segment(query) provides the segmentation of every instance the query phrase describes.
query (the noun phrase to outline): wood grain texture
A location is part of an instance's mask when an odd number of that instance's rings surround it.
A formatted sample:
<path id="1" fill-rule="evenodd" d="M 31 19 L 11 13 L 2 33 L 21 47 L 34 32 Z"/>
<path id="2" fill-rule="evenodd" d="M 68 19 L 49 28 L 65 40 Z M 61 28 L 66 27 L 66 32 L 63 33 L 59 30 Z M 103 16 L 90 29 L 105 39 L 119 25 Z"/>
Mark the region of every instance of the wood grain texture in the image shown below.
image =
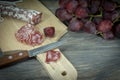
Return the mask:
<path id="1" fill-rule="evenodd" d="M 23 44 L 22 44 L 15 39 L 15 32 L 22 26 L 24 22 L 23 23 L 16 19 L 9 17 L 4 16 L 5 20 L 2 24 L 1 22 L 0 37 L 3 39 L 1 40 L 0 41 L 0 47 L 4 52 L 8 51 L 6 52 L 17 50 L 28 50 L 36 48 L 50 43 L 55 42 L 63 36 L 67 31 L 67 27 L 56 18 L 44 5 L 37 0 L 30 0 L 32 1 L 27 0 L 23 0 L 23 2 L 22 3 L 18 3 L 17 6 L 24 8 L 31 9 L 39 11 L 43 13 L 42 18 L 42 22 L 41 22 L 37 25 L 34 27 L 38 29 L 44 36 L 43 29 L 46 27 L 51 26 L 55 27 L 55 36 L 52 38 L 44 37 L 44 41 L 45 40 L 41 45 L 37 46 L 31 46 Z M 77 76 L 77 72 L 73 66 L 66 58 L 61 52 L 61 56 L 60 60 L 55 63 L 51 64 L 46 64 L 45 61 L 46 57 L 44 52 L 44 54 L 36 55 L 37 56 L 37 60 L 42 64 L 49 74 L 52 79 L 57 80 L 76 80 Z M 13 60 L 21 59 L 16 55 L 12 54 L 12 56 L 8 56 L 1 58 L 0 63 L 1 61 L 1 65 L 5 65 L 6 64 L 15 61 Z M 13 26 L 13 28 L 9 27 L 12 26 Z M 26 57 L 25 55 L 24 57 Z"/>
<path id="2" fill-rule="evenodd" d="M 28 51 L 19 51 L 21 52 L 14 53 L 10 55 L 6 55 L 0 58 L 0 68 L 2 68 L 8 65 L 12 64 L 21 60 L 28 59 L 29 57 Z"/>
<path id="3" fill-rule="evenodd" d="M 78 80 L 120 80 L 120 40 L 118 39 L 110 41 L 106 41 L 94 35 L 85 33 L 84 32 L 72 33 L 74 32 L 70 32 L 64 37 L 66 38 L 71 37 L 72 40 L 71 43 L 64 44 L 64 45 L 60 47 L 60 49 L 73 65 L 74 65 L 78 72 Z M 50 80 L 47 73 L 44 69 L 42 65 L 40 65 L 38 61 L 34 58 L 31 58 L 31 59 L 20 63 L 11 67 L 0 70 L 0 80 Z M 56 8 L 58 7 L 57 4 L 57 0 L 42 0 L 43 3 L 54 13 Z"/>
<path id="4" fill-rule="evenodd" d="M 43 53 L 41 56 L 41 54 L 37 56 L 37 58 L 44 67 L 46 71 L 47 71 L 50 76 L 51 79 L 54 80 L 76 80 L 78 75 L 77 76 L 77 71 L 76 70 L 73 66 L 67 59 L 59 49 L 54 49 L 55 51 L 59 51 L 60 53 L 60 57 L 61 55 L 60 59 L 55 62 L 51 62 L 48 64 L 49 63 L 45 63 L 46 57 L 46 53 Z"/>

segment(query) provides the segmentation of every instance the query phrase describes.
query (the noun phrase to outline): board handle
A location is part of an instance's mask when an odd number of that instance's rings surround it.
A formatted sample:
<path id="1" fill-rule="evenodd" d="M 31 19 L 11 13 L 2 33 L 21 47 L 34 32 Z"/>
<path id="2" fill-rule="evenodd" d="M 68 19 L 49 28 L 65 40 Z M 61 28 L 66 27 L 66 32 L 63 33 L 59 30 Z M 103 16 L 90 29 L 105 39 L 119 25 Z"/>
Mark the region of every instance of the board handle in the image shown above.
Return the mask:
<path id="1" fill-rule="evenodd" d="M 9 55 L 5 55 L 0 58 L 0 68 L 6 67 L 7 66 L 18 61 L 29 58 L 28 51 L 26 50 L 24 51 L 22 51 L 14 53 Z"/>

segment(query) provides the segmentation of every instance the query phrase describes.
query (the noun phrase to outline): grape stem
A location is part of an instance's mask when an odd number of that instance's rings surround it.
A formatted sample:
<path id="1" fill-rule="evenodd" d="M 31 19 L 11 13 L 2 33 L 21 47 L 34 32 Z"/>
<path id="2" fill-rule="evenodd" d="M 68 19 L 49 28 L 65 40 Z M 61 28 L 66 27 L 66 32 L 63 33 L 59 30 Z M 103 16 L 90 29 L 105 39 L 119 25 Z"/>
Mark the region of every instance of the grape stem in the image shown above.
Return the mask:
<path id="1" fill-rule="evenodd" d="M 117 5 L 117 9 L 118 7 L 119 9 L 120 5 Z"/>
<path id="2" fill-rule="evenodd" d="M 102 11 L 101 9 L 100 14 L 96 15 L 88 15 L 91 17 L 102 17 Z"/>
<path id="3" fill-rule="evenodd" d="M 98 31 L 95 33 L 103 37 L 103 33 Z"/>
<path id="4" fill-rule="evenodd" d="M 90 15 L 88 16 L 95 17 L 102 17 L 102 15 L 100 14 L 98 15 Z"/>
<path id="5" fill-rule="evenodd" d="M 120 16 L 116 18 L 113 22 L 113 24 L 117 22 L 117 21 L 120 21 L 120 20 L 119 20 Z"/>
<path id="6" fill-rule="evenodd" d="M 91 16 L 89 19 L 89 21 L 93 21 L 92 20 L 94 16 Z"/>

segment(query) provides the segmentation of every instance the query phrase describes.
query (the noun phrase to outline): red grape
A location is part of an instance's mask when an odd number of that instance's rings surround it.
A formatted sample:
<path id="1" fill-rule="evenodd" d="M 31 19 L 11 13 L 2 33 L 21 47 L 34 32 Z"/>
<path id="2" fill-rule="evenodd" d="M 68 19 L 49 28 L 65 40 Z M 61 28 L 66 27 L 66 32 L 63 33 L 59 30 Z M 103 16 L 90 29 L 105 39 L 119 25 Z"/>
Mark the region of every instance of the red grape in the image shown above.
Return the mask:
<path id="1" fill-rule="evenodd" d="M 96 25 L 100 24 L 101 20 L 102 22 L 102 17 L 95 17 L 93 20 L 93 21 Z"/>
<path id="2" fill-rule="evenodd" d="M 103 38 L 107 40 L 112 39 L 116 36 L 120 38 L 120 27 L 119 21 L 120 23 L 120 10 L 119 12 L 120 6 L 118 5 L 120 5 L 117 0 L 59 0 L 59 4 L 60 8 L 57 9 L 55 13 L 55 14 L 64 24 L 68 26 L 68 29 L 74 32 L 78 32 L 78 31 L 82 30 L 88 33 L 96 34 L 96 31 L 98 35 L 102 35 Z M 119 24 L 118 26 L 117 24 L 118 24 Z"/>
<path id="3" fill-rule="evenodd" d="M 118 11 L 114 11 L 110 13 L 112 14 L 111 17 L 112 17 L 112 21 L 119 17 L 120 13 Z"/>
<path id="4" fill-rule="evenodd" d="M 89 21 L 90 18 L 88 17 L 87 18 L 83 18 L 79 19 L 85 24 L 88 20 Z"/>
<path id="5" fill-rule="evenodd" d="M 70 0 L 59 0 L 59 5 L 61 8 L 65 7 L 66 3 Z"/>
<path id="6" fill-rule="evenodd" d="M 96 12 L 99 11 L 100 4 L 100 0 L 91 0 L 91 3 L 90 10 L 92 14 L 98 13 Z"/>
<path id="7" fill-rule="evenodd" d="M 111 31 L 103 33 L 103 38 L 107 40 L 115 39 L 114 38 L 114 36 L 112 32 Z"/>
<path id="8" fill-rule="evenodd" d="M 116 6 L 117 8 L 116 3 L 113 3 L 115 2 L 105 0 L 104 4 L 103 5 L 104 10 L 107 11 L 111 11 L 115 10 Z"/>
<path id="9" fill-rule="evenodd" d="M 78 5 L 78 1 L 74 0 L 70 0 L 70 2 L 69 0 L 65 7 L 68 12 L 70 13 L 74 13 L 74 12 Z"/>
<path id="10" fill-rule="evenodd" d="M 79 0 L 78 2 L 80 6 L 85 8 L 88 7 L 88 1 L 86 0 Z"/>
<path id="11" fill-rule="evenodd" d="M 53 27 L 46 27 L 45 29 L 44 27 L 44 32 L 46 37 L 53 37 L 55 33 L 55 28 Z"/>
<path id="12" fill-rule="evenodd" d="M 102 20 L 98 26 L 97 29 L 98 27 L 98 31 L 103 32 L 107 32 L 111 31 L 112 27 L 112 22 L 109 20 Z"/>
<path id="13" fill-rule="evenodd" d="M 88 13 L 86 9 L 87 8 L 83 8 L 80 6 L 78 7 L 77 8 L 75 12 L 75 16 L 79 18 L 83 18 L 88 17 Z"/>
<path id="14" fill-rule="evenodd" d="M 118 16 L 119 18 L 119 12 L 115 11 L 111 11 L 113 12 L 104 12 L 103 17 L 104 19 L 108 19 L 112 21 L 115 20 Z"/>
<path id="15" fill-rule="evenodd" d="M 70 21 L 69 25 L 68 26 L 69 30 L 74 31 L 72 32 L 76 32 L 80 30 L 80 28 L 81 30 L 83 26 L 83 22 L 75 18 L 72 18 Z"/>
<path id="16" fill-rule="evenodd" d="M 111 12 L 104 11 L 103 16 L 104 20 L 105 19 L 111 20 Z"/>
<path id="17" fill-rule="evenodd" d="M 91 6 L 93 5 L 100 6 L 101 0 L 90 0 Z"/>
<path id="18" fill-rule="evenodd" d="M 70 20 L 72 18 L 72 14 L 68 13 L 64 8 L 58 8 L 55 13 L 55 14 L 61 21 Z"/>
<path id="19" fill-rule="evenodd" d="M 119 39 L 120 37 L 120 24 L 118 24 L 115 28 L 115 34 Z"/>
<path id="20" fill-rule="evenodd" d="M 87 21 L 84 25 L 83 30 L 88 33 L 96 34 L 96 32 L 97 32 L 95 23 L 94 23 L 91 21 Z"/>

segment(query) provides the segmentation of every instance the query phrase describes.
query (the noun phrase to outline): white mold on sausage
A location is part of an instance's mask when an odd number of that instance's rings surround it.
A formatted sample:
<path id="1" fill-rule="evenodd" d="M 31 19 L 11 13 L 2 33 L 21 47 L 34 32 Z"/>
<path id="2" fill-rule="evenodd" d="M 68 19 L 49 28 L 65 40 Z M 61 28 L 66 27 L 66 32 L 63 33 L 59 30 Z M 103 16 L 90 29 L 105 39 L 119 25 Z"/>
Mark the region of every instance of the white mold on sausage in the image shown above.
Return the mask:
<path id="1" fill-rule="evenodd" d="M 10 4 L 1 4 L 0 2 L 0 11 L 1 15 L 5 15 L 10 16 L 14 18 L 16 18 L 27 22 L 31 24 L 38 24 L 41 20 L 42 13 L 38 11 L 34 10 L 30 10 L 19 8 L 17 6 Z"/>

